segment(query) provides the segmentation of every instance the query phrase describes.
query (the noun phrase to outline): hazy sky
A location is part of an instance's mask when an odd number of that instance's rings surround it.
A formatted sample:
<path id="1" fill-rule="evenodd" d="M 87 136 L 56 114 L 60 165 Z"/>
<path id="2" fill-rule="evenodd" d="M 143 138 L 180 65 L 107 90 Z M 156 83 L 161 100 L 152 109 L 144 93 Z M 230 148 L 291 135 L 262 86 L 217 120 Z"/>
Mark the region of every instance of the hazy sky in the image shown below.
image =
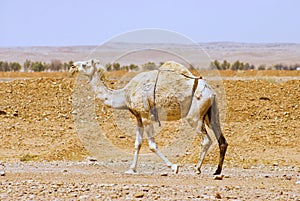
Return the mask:
<path id="1" fill-rule="evenodd" d="M 133 30 L 147 28 L 154 28 L 174 31 L 182 34 L 197 42 L 212 42 L 221 41 L 244 42 L 281 42 L 300 43 L 300 0 L 294 0 L 0 0 L 0 46 L 57 46 L 80 45 L 95 45 L 100 44 L 116 35 Z"/>

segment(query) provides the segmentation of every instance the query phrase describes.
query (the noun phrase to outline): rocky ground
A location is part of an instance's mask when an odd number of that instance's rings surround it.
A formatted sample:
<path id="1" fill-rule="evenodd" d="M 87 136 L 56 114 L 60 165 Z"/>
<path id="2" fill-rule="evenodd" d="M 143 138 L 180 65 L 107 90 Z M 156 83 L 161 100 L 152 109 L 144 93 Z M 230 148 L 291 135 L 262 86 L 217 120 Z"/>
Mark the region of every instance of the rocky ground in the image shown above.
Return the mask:
<path id="1" fill-rule="evenodd" d="M 127 175 L 123 173 L 130 165 L 134 143 L 134 118 L 129 114 L 112 110 L 105 107 L 92 96 L 78 96 L 78 86 L 84 87 L 85 82 L 80 83 L 66 74 L 54 74 L 50 76 L 23 76 L 30 79 L 20 79 L 22 76 L 1 76 L 5 82 L 0 82 L 0 145 L 1 175 L 0 200 L 38 200 L 42 199 L 55 200 L 107 200 L 114 199 L 123 200 L 152 199 L 197 200 L 300 200 L 300 166 L 300 150 L 299 145 L 300 137 L 300 84 L 298 72 L 272 71 L 262 73 L 258 71 L 240 72 L 233 74 L 225 70 L 221 85 L 215 86 L 219 92 L 225 91 L 220 100 L 223 131 L 229 143 L 222 179 L 212 176 L 217 164 L 218 149 L 215 143 L 207 156 L 200 176 L 193 173 L 193 165 L 197 162 L 201 138 L 192 133 L 183 122 L 164 123 L 162 128 L 157 128 L 157 143 L 170 159 L 182 165 L 179 174 L 175 175 L 149 152 L 145 140 L 139 165 L 139 174 Z M 79 116 L 80 112 L 73 110 L 81 100 L 85 105 L 92 104 L 93 115 L 89 119 L 85 116 Z M 80 124 L 87 125 L 87 120 L 91 120 L 103 137 L 99 138 L 88 134 L 94 130 L 88 126 L 82 129 Z M 115 73 L 108 76 L 108 84 L 113 88 L 118 87 L 117 77 L 123 73 Z M 216 79 L 207 72 L 203 74 L 214 85 Z M 104 143 L 100 146 L 98 139 L 110 142 L 109 147 Z M 115 147 L 114 153 L 107 149 Z M 185 133 L 191 136 L 186 141 Z M 90 155 L 97 158 L 97 160 L 87 157 Z M 170 152 L 176 147 L 175 154 Z M 111 154 L 117 153 L 120 157 Z"/>
<path id="2" fill-rule="evenodd" d="M 209 165 L 205 165 L 201 175 L 194 174 L 192 166 L 185 165 L 181 168 L 179 173 L 175 175 L 163 168 L 159 168 L 160 163 L 155 163 L 147 162 L 148 171 L 142 172 L 135 175 L 129 175 L 110 169 L 120 164 L 105 164 L 95 161 L 71 162 L 54 161 L 52 162 L 18 162 L 6 164 L 7 174 L 1 177 L 0 200 L 39 200 L 43 199 L 52 200 L 110 200 L 114 199 L 121 200 L 138 200 L 142 199 L 149 200 L 300 200 L 300 186 L 296 183 L 298 172 L 297 168 L 289 166 L 284 167 L 275 165 L 271 166 L 260 165 L 247 168 L 234 168 L 226 167 L 223 173 L 223 177 L 215 177 L 211 175 L 213 168 Z M 125 162 L 123 166 L 130 165 Z"/>

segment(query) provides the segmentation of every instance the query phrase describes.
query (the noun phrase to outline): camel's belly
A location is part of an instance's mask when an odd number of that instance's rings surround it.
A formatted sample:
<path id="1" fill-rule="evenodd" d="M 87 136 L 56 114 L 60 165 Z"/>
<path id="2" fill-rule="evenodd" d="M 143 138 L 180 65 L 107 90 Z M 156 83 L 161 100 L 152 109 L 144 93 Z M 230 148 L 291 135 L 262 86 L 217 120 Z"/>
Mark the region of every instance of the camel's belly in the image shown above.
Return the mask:
<path id="1" fill-rule="evenodd" d="M 180 93 L 170 95 L 170 94 L 167 95 L 162 93 L 161 95 L 158 90 L 158 94 L 156 96 L 156 101 L 155 101 L 158 113 L 161 120 L 165 120 L 169 121 L 178 120 L 186 116 L 189 110 L 192 99 L 191 95 L 191 91 L 189 96 L 186 96 Z"/>

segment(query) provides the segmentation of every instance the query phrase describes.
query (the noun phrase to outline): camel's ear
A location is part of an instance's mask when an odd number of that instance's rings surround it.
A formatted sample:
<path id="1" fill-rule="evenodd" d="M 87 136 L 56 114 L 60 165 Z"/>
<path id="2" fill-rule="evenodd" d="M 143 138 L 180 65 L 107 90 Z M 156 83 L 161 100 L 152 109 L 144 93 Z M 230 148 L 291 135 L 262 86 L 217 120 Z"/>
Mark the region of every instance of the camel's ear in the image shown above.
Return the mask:
<path id="1" fill-rule="evenodd" d="M 100 63 L 97 59 L 92 59 L 91 62 L 93 67 L 97 67 L 95 66 Z"/>
<path id="2" fill-rule="evenodd" d="M 91 63 L 94 68 L 95 66 L 95 62 L 92 58 Z"/>

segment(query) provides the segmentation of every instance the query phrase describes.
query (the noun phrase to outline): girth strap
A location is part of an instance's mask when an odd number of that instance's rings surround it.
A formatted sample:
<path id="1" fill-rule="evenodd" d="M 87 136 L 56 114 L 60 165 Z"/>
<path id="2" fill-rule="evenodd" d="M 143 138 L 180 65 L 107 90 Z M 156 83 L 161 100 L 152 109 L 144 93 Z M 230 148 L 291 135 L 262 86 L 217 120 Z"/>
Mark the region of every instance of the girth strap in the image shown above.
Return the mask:
<path id="1" fill-rule="evenodd" d="M 155 82 L 154 87 L 153 98 L 154 102 L 152 107 L 150 107 L 150 113 L 154 115 L 154 118 L 156 122 L 158 122 L 160 128 L 161 124 L 161 123 L 159 119 L 157 110 L 156 105 L 156 88 L 160 71 L 158 71 Z"/>

